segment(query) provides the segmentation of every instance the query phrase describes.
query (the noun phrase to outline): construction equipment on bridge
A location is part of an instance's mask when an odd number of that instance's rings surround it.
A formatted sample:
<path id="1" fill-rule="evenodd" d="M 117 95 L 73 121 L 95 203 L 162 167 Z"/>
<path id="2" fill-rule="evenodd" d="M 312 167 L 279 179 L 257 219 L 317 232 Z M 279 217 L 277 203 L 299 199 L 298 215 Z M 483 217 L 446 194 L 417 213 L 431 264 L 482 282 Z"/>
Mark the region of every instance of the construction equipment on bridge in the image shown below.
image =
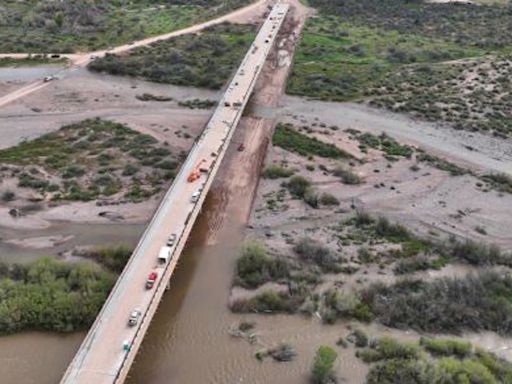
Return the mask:
<path id="1" fill-rule="evenodd" d="M 207 161 L 204 159 L 203 159 L 199 161 L 194 168 L 189 174 L 188 178 L 187 179 L 188 182 L 193 182 L 200 178 L 201 172 L 201 165 Z"/>

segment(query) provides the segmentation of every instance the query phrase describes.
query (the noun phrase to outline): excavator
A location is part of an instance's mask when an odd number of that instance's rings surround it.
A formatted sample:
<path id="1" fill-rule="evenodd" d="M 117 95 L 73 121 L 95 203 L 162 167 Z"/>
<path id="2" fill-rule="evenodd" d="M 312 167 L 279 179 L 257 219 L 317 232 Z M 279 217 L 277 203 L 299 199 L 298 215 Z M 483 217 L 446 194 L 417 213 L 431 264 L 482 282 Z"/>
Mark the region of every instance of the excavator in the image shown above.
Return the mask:
<path id="1" fill-rule="evenodd" d="M 204 159 L 202 159 L 202 160 L 198 162 L 194 168 L 189 174 L 187 180 L 189 182 L 193 182 L 200 178 L 201 174 L 201 165 L 207 161 Z"/>

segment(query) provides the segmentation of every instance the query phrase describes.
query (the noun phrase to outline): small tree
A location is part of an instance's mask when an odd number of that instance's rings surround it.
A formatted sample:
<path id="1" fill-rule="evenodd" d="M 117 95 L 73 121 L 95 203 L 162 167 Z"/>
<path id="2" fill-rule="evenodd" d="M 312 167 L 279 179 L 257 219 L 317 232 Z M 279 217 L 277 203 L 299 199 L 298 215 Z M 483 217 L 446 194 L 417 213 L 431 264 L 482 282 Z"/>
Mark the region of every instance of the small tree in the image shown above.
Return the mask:
<path id="1" fill-rule="evenodd" d="M 312 382 L 315 384 L 326 384 L 336 382 L 334 374 L 334 364 L 337 358 L 337 354 L 335 350 L 328 346 L 320 346 L 317 351 L 312 369 Z"/>

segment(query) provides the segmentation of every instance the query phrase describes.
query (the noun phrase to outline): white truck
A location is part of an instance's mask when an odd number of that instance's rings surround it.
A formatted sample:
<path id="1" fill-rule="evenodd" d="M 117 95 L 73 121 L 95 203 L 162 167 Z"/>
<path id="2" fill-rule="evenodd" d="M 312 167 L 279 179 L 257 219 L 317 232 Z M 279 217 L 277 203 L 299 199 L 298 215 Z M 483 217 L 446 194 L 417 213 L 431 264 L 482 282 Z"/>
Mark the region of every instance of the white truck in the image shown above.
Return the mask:
<path id="1" fill-rule="evenodd" d="M 171 255 L 171 248 L 167 246 L 165 246 L 160 249 L 158 257 L 158 261 L 162 264 L 166 264 L 170 259 Z"/>

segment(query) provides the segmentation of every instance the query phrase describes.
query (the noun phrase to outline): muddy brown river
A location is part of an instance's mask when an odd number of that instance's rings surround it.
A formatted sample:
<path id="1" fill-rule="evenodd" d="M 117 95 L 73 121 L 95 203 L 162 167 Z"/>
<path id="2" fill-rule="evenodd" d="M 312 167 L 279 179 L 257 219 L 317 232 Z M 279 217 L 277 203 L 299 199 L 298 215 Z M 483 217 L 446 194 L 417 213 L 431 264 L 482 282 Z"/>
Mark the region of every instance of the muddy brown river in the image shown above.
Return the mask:
<path id="1" fill-rule="evenodd" d="M 234 203 L 225 204 L 224 196 L 213 190 L 198 221 L 172 281 L 170 291 L 165 295 L 136 359 L 128 383 L 220 383 L 307 383 L 309 369 L 314 351 L 320 343 L 333 340 L 336 328 L 323 326 L 317 318 L 286 316 L 263 317 L 252 315 L 247 316 L 235 315 L 228 310 L 227 303 L 234 263 L 243 235 L 243 226 Z M 22 384 L 26 383 L 49 384 L 57 383 L 85 334 L 60 335 L 30 332 L 0 338 L 0 382 Z M 76 225 L 67 229 L 69 234 L 78 229 L 82 237 L 74 238 L 75 242 L 89 241 L 102 233 L 123 238 L 139 236 L 142 226 L 129 226 L 120 231 L 123 225 L 99 226 Z M 261 363 L 253 356 L 257 350 L 282 341 L 292 343 L 298 352 L 298 358 L 290 363 L 277 363 L 270 360 Z M 256 321 L 256 328 L 260 341 L 251 345 L 247 341 L 230 336 L 229 328 L 243 320 Z M 342 361 L 342 370 L 352 369 L 361 365 L 353 358 Z M 365 372 L 359 368 L 356 376 L 361 383 Z M 49 230 L 37 231 L 36 235 L 44 236 Z M 219 215 L 226 218 L 222 223 L 217 222 Z"/>

